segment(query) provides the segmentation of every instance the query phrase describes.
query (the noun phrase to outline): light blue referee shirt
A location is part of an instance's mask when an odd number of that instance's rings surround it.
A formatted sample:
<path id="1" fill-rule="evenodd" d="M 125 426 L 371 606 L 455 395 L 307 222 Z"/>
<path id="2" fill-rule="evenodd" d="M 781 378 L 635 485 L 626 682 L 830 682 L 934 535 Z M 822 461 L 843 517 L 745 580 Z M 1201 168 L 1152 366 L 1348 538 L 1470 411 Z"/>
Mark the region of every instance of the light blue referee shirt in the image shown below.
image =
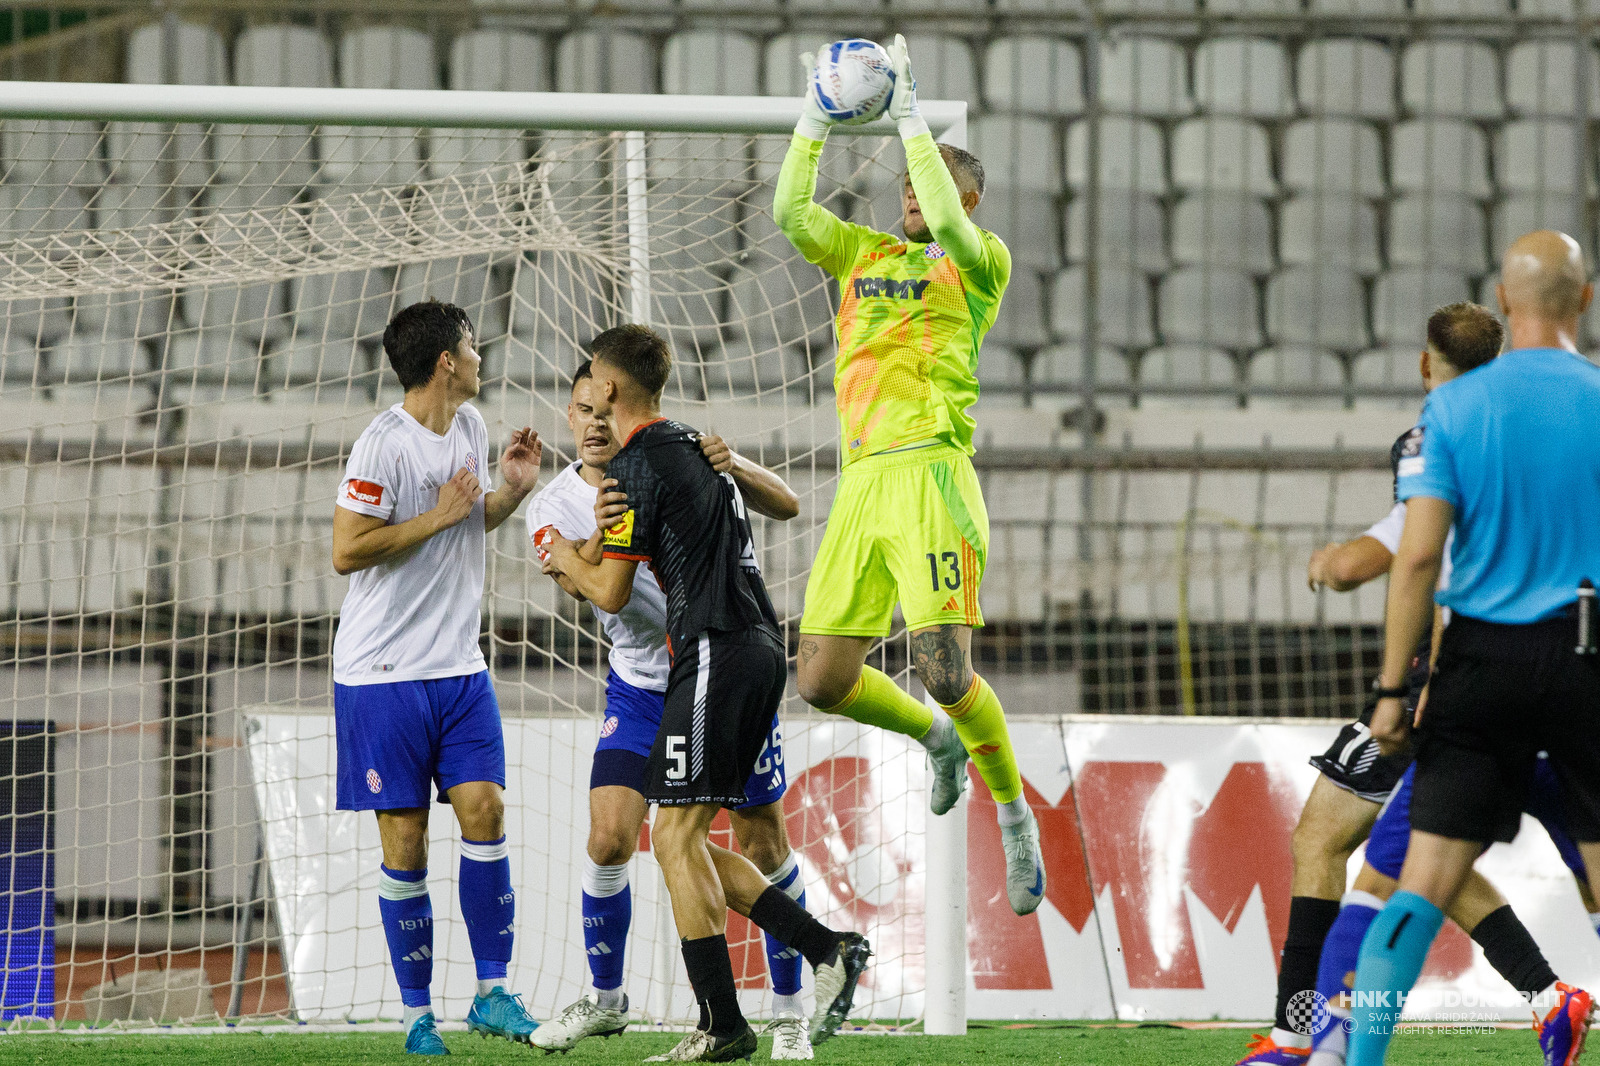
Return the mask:
<path id="1" fill-rule="evenodd" d="M 1513 350 L 1431 391 L 1418 426 L 1404 445 L 1398 467 L 1398 498 L 1425 496 L 1446 501 L 1455 508 L 1452 580 L 1437 602 L 1469 617 L 1502 624 L 1526 624 L 1555 616 L 1575 600 L 1578 582 L 1586 576 L 1600 585 L 1600 369 L 1568 351 L 1544 348 Z"/>

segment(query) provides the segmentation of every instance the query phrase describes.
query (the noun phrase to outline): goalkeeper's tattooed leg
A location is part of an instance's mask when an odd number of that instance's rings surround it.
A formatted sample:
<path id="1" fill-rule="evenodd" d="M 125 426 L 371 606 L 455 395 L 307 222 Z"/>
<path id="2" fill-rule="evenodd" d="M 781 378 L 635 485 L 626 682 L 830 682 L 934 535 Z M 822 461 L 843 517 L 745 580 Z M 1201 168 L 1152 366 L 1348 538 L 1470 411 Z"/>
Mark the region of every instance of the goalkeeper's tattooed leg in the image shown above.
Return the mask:
<path id="1" fill-rule="evenodd" d="M 970 664 L 971 627 L 963 625 L 937 625 L 911 634 L 911 650 L 916 670 L 925 688 L 937 703 L 948 708 L 960 701 L 972 684 L 972 675 Z"/>

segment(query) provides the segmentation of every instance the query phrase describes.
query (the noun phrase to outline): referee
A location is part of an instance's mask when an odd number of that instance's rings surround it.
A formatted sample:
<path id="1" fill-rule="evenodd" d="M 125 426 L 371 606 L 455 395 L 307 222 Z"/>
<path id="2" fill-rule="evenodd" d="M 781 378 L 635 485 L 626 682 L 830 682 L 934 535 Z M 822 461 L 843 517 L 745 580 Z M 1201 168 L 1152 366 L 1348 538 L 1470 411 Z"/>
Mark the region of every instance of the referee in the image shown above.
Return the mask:
<path id="1" fill-rule="evenodd" d="M 1576 605 L 1580 580 L 1600 578 L 1600 371 L 1577 354 L 1578 320 L 1593 298 L 1578 243 L 1562 233 L 1540 230 L 1517 239 L 1504 255 L 1497 297 L 1510 326 L 1511 347 L 1504 355 L 1432 391 L 1399 465 L 1398 495 L 1409 506 L 1390 578 L 1385 650 L 1372 729 L 1385 751 L 1405 743 L 1412 725 L 1401 706 L 1406 667 L 1429 618 L 1447 535 L 1454 522 L 1453 577 L 1437 601 L 1452 611 L 1417 734 L 1411 841 L 1397 891 L 1363 940 L 1353 996 L 1349 1066 L 1381 1064 L 1395 1023 L 1449 906 L 1475 861 L 1489 843 L 1513 840 L 1538 751 L 1548 751 L 1593 885 L 1600 860 L 1600 658 L 1577 653 Z M 1587 1008 L 1545 1023 L 1540 1040 L 1581 1047 Z"/>

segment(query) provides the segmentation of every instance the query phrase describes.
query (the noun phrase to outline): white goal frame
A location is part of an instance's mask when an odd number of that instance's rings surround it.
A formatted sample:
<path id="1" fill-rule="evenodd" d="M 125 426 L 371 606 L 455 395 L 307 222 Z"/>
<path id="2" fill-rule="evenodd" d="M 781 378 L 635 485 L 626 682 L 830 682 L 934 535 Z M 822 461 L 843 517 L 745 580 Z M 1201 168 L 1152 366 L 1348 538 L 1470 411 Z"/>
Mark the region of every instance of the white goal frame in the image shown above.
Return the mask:
<path id="1" fill-rule="evenodd" d="M 802 112 L 799 98 L 779 97 L 222 86 L 0 81 L 0 119 L 19 119 L 325 126 L 367 126 L 619 132 L 624 134 L 631 313 L 637 321 L 649 321 L 650 298 L 645 133 L 786 134 L 792 130 Z M 967 1031 L 966 804 L 958 804 L 949 814 L 927 822 L 926 969 L 925 1033 L 959 1036 Z M 924 99 L 919 106 L 935 138 L 962 148 L 967 145 L 967 102 Z M 897 129 L 886 119 L 833 127 L 833 135 L 893 137 Z"/>

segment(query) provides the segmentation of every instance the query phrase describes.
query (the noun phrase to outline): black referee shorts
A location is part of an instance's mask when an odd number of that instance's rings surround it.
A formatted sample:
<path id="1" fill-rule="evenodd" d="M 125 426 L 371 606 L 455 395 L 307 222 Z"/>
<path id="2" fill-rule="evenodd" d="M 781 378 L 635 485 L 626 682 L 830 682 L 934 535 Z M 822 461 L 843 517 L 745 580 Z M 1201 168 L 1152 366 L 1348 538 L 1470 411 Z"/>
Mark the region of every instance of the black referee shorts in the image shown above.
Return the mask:
<path id="1" fill-rule="evenodd" d="M 677 649 L 669 674 L 661 724 L 646 766 L 644 794 L 649 801 L 666 806 L 714 804 L 730 808 L 746 803 L 745 788 L 767 738 L 788 681 L 785 649 L 777 635 L 755 629 L 735 632 L 706 631 L 690 646 Z"/>
<path id="2" fill-rule="evenodd" d="M 1490 843 L 1511 841 L 1517 833 L 1539 751 L 1546 751 L 1557 775 L 1572 835 L 1578 841 L 1600 841 L 1600 664 L 1575 654 L 1576 622 L 1564 618 L 1526 625 L 1500 625 L 1457 615 L 1446 629 L 1416 744 L 1416 771 L 1411 808 L 1412 828 L 1450 838 Z"/>

